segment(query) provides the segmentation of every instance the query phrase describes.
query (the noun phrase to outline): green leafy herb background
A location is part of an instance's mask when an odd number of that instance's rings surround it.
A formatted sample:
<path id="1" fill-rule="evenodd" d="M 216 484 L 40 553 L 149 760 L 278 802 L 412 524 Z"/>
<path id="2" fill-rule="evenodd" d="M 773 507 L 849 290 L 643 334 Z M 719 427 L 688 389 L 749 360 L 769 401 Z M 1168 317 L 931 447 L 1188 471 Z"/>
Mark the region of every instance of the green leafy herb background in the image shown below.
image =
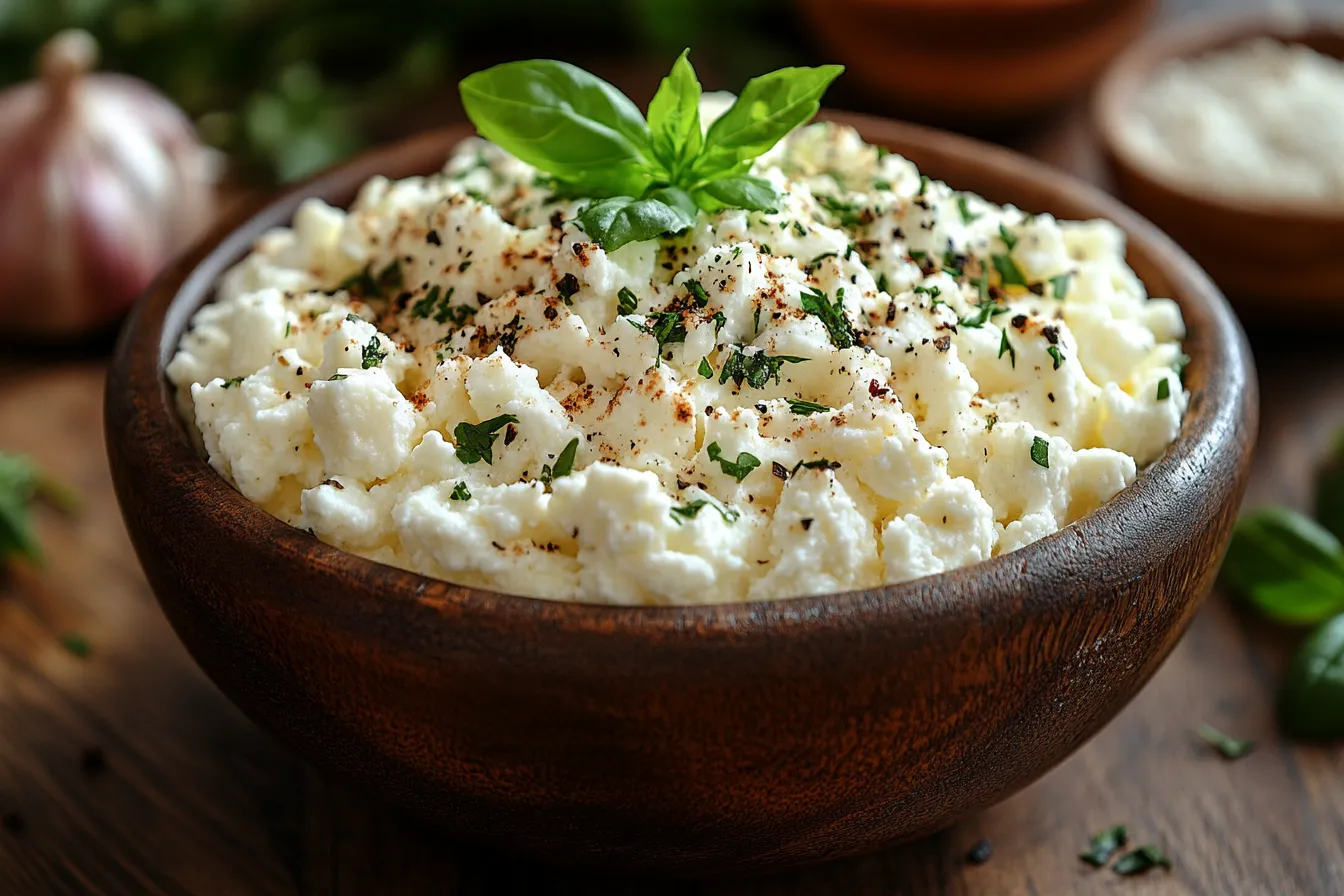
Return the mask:
<path id="1" fill-rule="evenodd" d="M 64 27 L 81 26 L 100 39 L 103 69 L 140 76 L 168 94 L 196 121 L 205 140 L 231 154 L 237 171 L 253 179 L 292 180 L 326 167 L 372 142 L 445 119 L 455 106 L 456 80 L 469 72 L 500 61 L 538 56 L 582 62 L 591 58 L 656 61 L 662 72 L 682 48 L 692 46 L 729 83 L 740 84 L 746 77 L 799 59 L 791 47 L 792 13 L 767 0 L 600 0 L 579 5 L 522 0 L 506 4 L 476 0 L 0 0 L 0 83 L 13 84 L 32 78 L 36 53 L 45 39 Z M 507 7 L 507 26 L 499 23 L 500 11 Z"/>

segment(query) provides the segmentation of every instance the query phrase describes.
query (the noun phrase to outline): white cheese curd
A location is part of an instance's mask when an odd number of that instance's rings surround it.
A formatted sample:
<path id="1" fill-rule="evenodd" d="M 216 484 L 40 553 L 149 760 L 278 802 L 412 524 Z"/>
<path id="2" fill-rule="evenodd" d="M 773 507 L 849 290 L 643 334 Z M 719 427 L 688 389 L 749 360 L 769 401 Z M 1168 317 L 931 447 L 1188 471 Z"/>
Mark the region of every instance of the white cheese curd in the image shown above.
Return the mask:
<path id="1" fill-rule="evenodd" d="M 1344 200 L 1344 62 L 1302 45 L 1259 39 L 1197 58 L 1169 62 L 1140 91 L 1125 138 L 1157 171 L 1176 181 L 1216 192 L 1256 198 L 1331 201 Z"/>
<path id="2" fill-rule="evenodd" d="M 573 222 L 584 202 L 554 200 L 533 169 L 480 139 L 465 140 L 436 177 L 370 181 L 348 213 L 312 200 L 223 278 L 216 302 L 199 310 L 168 371 L 212 465 L 252 502 L 334 545 L 374 559 L 459 583 L 545 598 L 619 604 L 684 604 L 763 600 L 881 586 L 977 563 L 1055 532 L 1113 497 L 1174 440 L 1188 399 L 1179 377 L 1183 323 L 1174 302 L 1150 298 L 1124 261 L 1124 237 L 1106 222 L 1070 223 L 997 206 L 922 177 L 908 161 L 866 144 L 849 128 L 821 123 L 796 131 L 754 166 L 786 194 L 780 213 L 707 212 L 683 235 L 603 251 Z"/>

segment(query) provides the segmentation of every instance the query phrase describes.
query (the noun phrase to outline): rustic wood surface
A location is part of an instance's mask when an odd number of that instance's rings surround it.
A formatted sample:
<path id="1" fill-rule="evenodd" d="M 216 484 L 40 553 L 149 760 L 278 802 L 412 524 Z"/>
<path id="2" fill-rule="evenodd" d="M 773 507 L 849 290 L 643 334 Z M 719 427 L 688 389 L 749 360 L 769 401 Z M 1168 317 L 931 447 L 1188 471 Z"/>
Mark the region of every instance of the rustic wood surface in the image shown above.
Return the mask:
<path id="1" fill-rule="evenodd" d="M 928 840 L 863 858 L 760 879 L 698 883 L 602 880 L 461 847 L 305 767 L 236 711 L 196 669 L 169 628 L 142 577 L 114 504 L 101 439 L 102 356 L 39 364 L 11 353 L 0 364 L 0 450 L 29 452 L 84 495 L 84 510 L 73 518 L 39 510 L 37 522 L 51 562 L 40 572 L 17 567 L 0 581 L 0 894 L 257 894 L 478 894 L 511 893 L 881 894 L 997 896 L 1118 893 L 1229 896 L 1333 896 L 1344 892 L 1344 749 L 1287 745 L 1275 734 L 1271 696 L 1292 637 L 1242 614 L 1222 594 L 1214 594 L 1164 669 L 1115 722 L 1059 768 L 1011 800 Z M 1262 383 L 1262 437 L 1249 500 L 1309 506 L 1312 469 L 1344 416 L 1344 360 L 1333 342 L 1253 334 Z M 1140 842 L 1158 842 L 1175 857 L 1175 872 L 1125 880 L 1087 867 L 1074 857 L 1090 831 L 1123 821 Z M 1031 153 L 1091 177 L 1101 177 L 1083 118 L 1074 115 L 1023 142 Z M 1259 750 L 1239 762 L 1225 762 L 1192 734 L 1202 720 L 1259 742 Z M 991 840 L 995 855 L 984 865 L 968 866 L 963 855 L 982 837 Z M 93 652 L 79 660 L 60 645 L 68 632 L 87 636 Z"/>

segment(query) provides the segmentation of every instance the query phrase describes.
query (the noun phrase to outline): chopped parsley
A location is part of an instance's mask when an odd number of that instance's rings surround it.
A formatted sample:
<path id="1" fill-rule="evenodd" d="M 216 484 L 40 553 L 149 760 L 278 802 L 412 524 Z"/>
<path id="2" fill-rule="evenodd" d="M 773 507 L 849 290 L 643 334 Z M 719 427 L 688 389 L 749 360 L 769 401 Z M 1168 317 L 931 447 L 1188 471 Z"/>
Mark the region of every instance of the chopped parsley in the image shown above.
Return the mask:
<path id="1" fill-rule="evenodd" d="M 719 311 L 714 314 L 712 319 L 715 325 L 715 335 L 717 336 L 726 324 L 726 317 L 722 311 Z"/>
<path id="2" fill-rule="evenodd" d="M 466 260 L 461 263 L 458 268 L 459 273 L 464 273 L 469 269 L 472 264 L 472 260 Z"/>
<path id="3" fill-rule="evenodd" d="M 801 399 L 789 398 L 787 399 L 791 412 L 798 415 L 809 416 L 814 413 L 822 413 L 831 411 L 833 408 L 817 403 Z"/>
<path id="4" fill-rule="evenodd" d="M 931 183 L 930 177 L 926 175 L 922 175 L 920 181 L 920 186 L 917 195 L 921 197 L 925 195 Z"/>
<path id="5" fill-rule="evenodd" d="M 667 344 L 684 343 L 687 333 L 680 313 L 673 311 L 664 311 L 646 315 L 646 323 L 640 323 L 627 318 L 632 325 L 641 331 L 654 336 L 658 344 L 657 352 L 660 358 Z"/>
<path id="6" fill-rule="evenodd" d="M 806 227 L 796 220 L 792 222 L 794 232 L 800 237 L 806 237 L 808 234 Z"/>
<path id="7" fill-rule="evenodd" d="M 387 356 L 388 352 L 382 345 L 376 333 L 362 349 L 362 369 L 368 369 L 380 366 Z"/>
<path id="8" fill-rule="evenodd" d="M 932 306 L 936 306 L 939 304 L 947 304 L 940 299 L 941 293 L 941 288 L 937 286 L 929 287 L 920 285 L 913 288 L 913 293 L 927 296 L 932 302 Z"/>
<path id="9" fill-rule="evenodd" d="M 999 226 L 999 234 L 1007 249 L 1011 252 L 1015 247 L 1018 242 L 1018 237 L 1011 233 L 1002 222 Z"/>
<path id="10" fill-rule="evenodd" d="M 942 261 L 942 269 L 954 277 L 958 277 L 962 276 L 962 268 L 957 255 L 953 250 L 949 249 L 944 255 Z"/>
<path id="11" fill-rule="evenodd" d="M 292 323 L 287 321 L 286 324 L 284 334 L 284 338 L 288 339 L 291 334 L 292 328 Z"/>
<path id="12" fill-rule="evenodd" d="M 1003 284 L 1007 285 L 1028 286 L 1025 276 L 1013 258 L 1007 254 L 995 254 L 991 256 L 992 263 L 999 274 Z"/>
<path id="13" fill-rule="evenodd" d="M 810 272 L 819 268 L 821 262 L 827 258 L 839 258 L 840 254 L 835 251 L 829 251 L 816 256 L 806 265 L 806 270 Z"/>
<path id="14" fill-rule="evenodd" d="M 582 288 L 576 276 L 572 273 L 566 273 L 557 283 L 556 287 L 559 297 L 563 300 L 566 305 L 572 305 L 572 297 Z"/>
<path id="15" fill-rule="evenodd" d="M 796 356 L 771 356 L 762 351 L 747 355 L 741 346 L 732 346 L 728 357 L 725 361 L 718 380 L 721 385 L 731 379 L 740 389 L 744 382 L 752 388 L 759 389 L 764 388 L 772 378 L 779 384 L 781 377 L 781 371 L 784 363 L 801 363 L 810 359 Z"/>
<path id="16" fill-rule="evenodd" d="M 332 382 L 339 381 L 343 381 L 348 379 L 348 375 L 339 373 L 333 375 L 329 377 L 327 381 Z"/>
<path id="17" fill-rule="evenodd" d="M 1156 400 L 1161 401 L 1168 400 L 1170 396 L 1170 390 L 1169 379 L 1165 377 L 1158 382 L 1156 393 Z"/>
<path id="18" fill-rule="evenodd" d="M 735 260 L 739 258 L 741 253 L 741 246 L 734 246 L 731 255 L 731 259 Z"/>
<path id="19" fill-rule="evenodd" d="M 1212 726 L 1204 723 L 1198 730 L 1199 737 L 1216 749 L 1225 759 L 1232 760 L 1241 758 L 1251 753 L 1255 748 L 1255 743 L 1250 740 L 1235 738 L 1225 734 Z"/>
<path id="20" fill-rule="evenodd" d="M 701 283 L 697 280 L 692 279 L 685 282 L 688 292 L 693 299 L 697 307 L 703 308 L 709 303 L 709 295 Z"/>
<path id="21" fill-rule="evenodd" d="M 674 506 L 669 509 L 674 519 L 680 526 L 687 519 L 694 519 L 698 514 L 700 510 L 707 506 L 711 507 L 719 513 L 725 522 L 733 523 L 741 516 L 737 510 L 725 506 L 710 498 L 696 500 L 684 505 Z"/>
<path id="22" fill-rule="evenodd" d="M 713 462 L 719 462 L 722 472 L 733 477 L 739 482 L 743 481 L 748 474 L 761 465 L 760 459 L 746 452 L 740 452 L 735 462 L 723 456 L 720 448 L 717 442 L 712 442 L 706 449 L 709 459 Z"/>
<path id="23" fill-rule="evenodd" d="M 957 203 L 960 215 L 964 224 L 968 225 L 979 219 L 983 215 L 970 212 L 968 197 L 964 194 L 958 194 Z"/>
<path id="24" fill-rule="evenodd" d="M 628 315 L 633 313 L 637 310 L 638 304 L 638 297 L 627 287 L 622 287 L 618 292 L 618 313 L 621 315 Z"/>
<path id="25" fill-rule="evenodd" d="M 982 328 L 994 316 L 1008 312 L 1010 309 L 1006 306 L 993 302 L 988 302 L 977 305 L 974 313 L 959 320 L 959 326 L 967 328 Z M 1003 355 L 1001 349 L 999 357 Z"/>
<path id="26" fill-rule="evenodd" d="M 1001 358 L 1005 353 L 1009 354 L 1012 367 L 1015 369 L 1016 353 L 1015 349 L 1011 344 L 1008 338 L 1007 330 L 1002 331 L 1001 343 L 997 357 Z"/>
<path id="27" fill-rule="evenodd" d="M 708 379 L 712 379 L 714 374 L 713 368 L 706 357 L 703 357 L 698 367 L 698 372 L 700 376 Z"/>
<path id="28" fill-rule="evenodd" d="M 465 481 L 459 481 L 454 488 L 449 499 L 456 501 L 464 501 L 472 499 L 472 495 Z"/>
<path id="29" fill-rule="evenodd" d="M 825 327 L 834 346 L 838 349 L 845 349 L 855 345 L 856 340 L 852 325 L 844 312 L 843 299 L 843 289 L 839 289 L 833 305 L 826 293 L 816 290 L 808 290 L 801 295 L 802 310 L 819 318 Z"/>
<path id="30" fill-rule="evenodd" d="M 753 317 L 753 335 L 759 334 L 760 328 L 760 321 L 762 310 L 761 306 L 757 304 L 754 310 Z"/>
<path id="31" fill-rule="evenodd" d="M 886 273 L 884 272 L 879 275 L 876 282 L 876 285 L 879 291 L 885 293 L 889 293 L 889 281 Z"/>
<path id="32" fill-rule="evenodd" d="M 337 291 L 345 291 L 358 298 L 379 298 L 400 290 L 403 285 L 403 276 L 399 260 L 394 260 L 375 276 L 372 271 L 371 263 L 362 270 L 348 277 L 339 284 Z"/>
<path id="33" fill-rule="evenodd" d="M 836 217 L 840 226 L 852 228 L 862 225 L 861 212 L 856 204 L 844 201 L 829 195 L 821 195 L 816 197 L 820 205 Z"/>
<path id="34" fill-rule="evenodd" d="M 880 191 L 892 191 L 892 185 L 890 181 L 884 180 L 875 180 L 873 183 L 873 189 Z"/>
<path id="35" fill-rule="evenodd" d="M 548 464 L 543 466 L 540 478 L 542 482 L 548 486 L 556 479 L 569 475 L 573 472 L 573 468 L 580 439 L 574 437 L 559 454 L 553 467 Z"/>
<path id="36" fill-rule="evenodd" d="M 1102 867 L 1118 852 L 1125 847 L 1128 842 L 1128 834 L 1125 825 L 1116 825 L 1097 833 L 1091 838 L 1088 848 L 1078 855 L 1081 860 L 1095 867 Z"/>
<path id="37" fill-rule="evenodd" d="M 1050 345 L 1046 350 L 1053 360 L 1053 369 L 1058 370 L 1065 359 L 1058 347 L 1054 345 Z M 1161 387 L 1159 387 L 1159 394 L 1161 391 Z"/>
<path id="38" fill-rule="evenodd" d="M 1072 273 L 1064 273 L 1050 279 L 1053 297 L 1058 300 L 1064 300 L 1067 296 L 1070 290 Z"/>
<path id="39" fill-rule="evenodd" d="M 790 477 L 794 475 L 801 469 L 832 469 L 839 468 L 840 464 L 825 458 L 821 458 L 813 461 L 799 461 L 789 473 Z"/>
<path id="40" fill-rule="evenodd" d="M 1049 469 L 1049 442 L 1045 439 L 1039 436 L 1035 436 L 1030 450 L 1031 460 L 1036 464 L 1042 468 Z"/>
<path id="41" fill-rule="evenodd" d="M 515 424 L 519 421 L 515 415 L 504 414 L 478 424 L 460 422 L 454 429 L 454 437 L 457 444 L 456 457 L 465 464 L 473 464 L 483 459 L 488 465 L 493 463 L 492 449 L 501 429 L 510 424 Z"/>
<path id="42" fill-rule="evenodd" d="M 411 310 L 412 317 L 416 319 L 427 319 L 433 312 L 435 307 L 438 303 L 441 296 L 441 289 L 437 286 L 433 286 L 424 296 L 413 304 Z"/>
<path id="43" fill-rule="evenodd" d="M 236 376 L 223 381 L 222 388 L 226 390 L 243 382 L 245 378 L 244 376 Z"/>
<path id="44" fill-rule="evenodd" d="M 921 250 L 912 250 L 907 251 L 910 259 L 923 269 L 927 266 L 928 258 L 928 252 Z"/>

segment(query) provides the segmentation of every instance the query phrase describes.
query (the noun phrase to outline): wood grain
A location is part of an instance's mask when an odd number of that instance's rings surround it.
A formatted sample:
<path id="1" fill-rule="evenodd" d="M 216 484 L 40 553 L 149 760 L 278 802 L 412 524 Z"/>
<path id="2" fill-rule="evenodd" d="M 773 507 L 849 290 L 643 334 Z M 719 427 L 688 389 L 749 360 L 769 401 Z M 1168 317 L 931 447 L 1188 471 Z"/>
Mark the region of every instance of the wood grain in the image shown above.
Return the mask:
<path id="1" fill-rule="evenodd" d="M 1275 682 L 1292 637 L 1238 614 L 1221 594 L 1209 600 L 1168 662 L 1132 704 L 1082 750 L 1025 792 L 926 841 L 884 853 L 765 879 L 694 884 L 594 880 L 458 846 L 303 766 L 232 707 L 187 657 L 147 590 L 116 511 L 96 422 L 101 417 L 102 365 L 98 360 L 40 364 L 11 353 L 0 364 L 0 450 L 30 451 L 86 495 L 86 511 L 72 520 L 39 510 L 41 534 L 55 562 L 40 574 L 20 570 L 0 582 L 0 815 L 20 813 L 26 825 L 18 836 L 0 826 L 0 893 L 27 896 L 75 894 L 337 894 L 481 896 L 502 893 L 833 894 L 837 896 L 1094 896 L 1122 893 L 1144 896 L 1332 896 L 1344 892 L 1344 750 L 1286 745 L 1276 735 L 1270 708 Z M 1309 507 L 1312 470 L 1335 428 L 1344 423 L 1344 361 L 1332 341 L 1306 339 L 1255 343 L 1263 395 L 1262 433 L 1247 503 L 1280 502 Z M 1091 829 L 1118 822 L 1172 850 L 1176 872 L 1132 881 L 1090 870 L 1073 857 Z M 1101 175 L 1084 116 L 1074 115 L 1021 141 L 1034 154 L 1095 179 Z M 1191 729 L 1203 719 L 1261 742 L 1256 754 L 1227 764 L 1194 740 Z M 70 629 L 88 634 L 95 652 L 80 662 L 59 648 L 59 634 Z M 80 752 L 93 744 L 107 751 L 108 771 L 91 779 L 80 770 Z M 982 867 L 965 867 L 963 853 L 984 835 L 994 842 L 995 856 Z M 1167 0 L 1178 12 L 1210 7 L 1214 0 Z M 1258 0 L 1227 0 L 1226 6 L 1255 7 Z"/>

